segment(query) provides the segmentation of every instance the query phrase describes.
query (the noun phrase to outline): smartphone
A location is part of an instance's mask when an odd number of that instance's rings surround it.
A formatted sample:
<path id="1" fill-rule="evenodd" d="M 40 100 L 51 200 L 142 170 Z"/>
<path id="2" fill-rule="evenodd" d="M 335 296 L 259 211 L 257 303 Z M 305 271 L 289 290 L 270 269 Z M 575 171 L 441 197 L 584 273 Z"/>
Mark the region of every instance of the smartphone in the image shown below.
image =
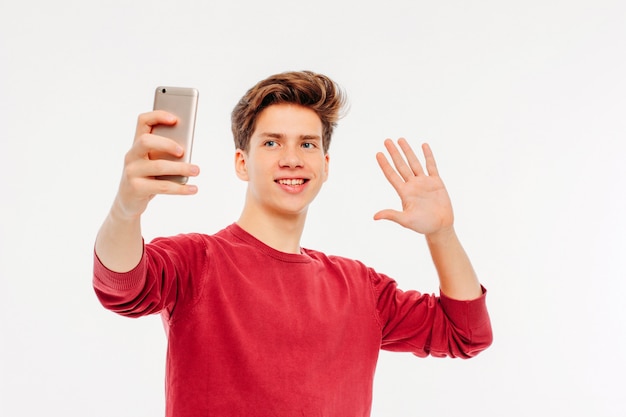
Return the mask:
<path id="1" fill-rule="evenodd" d="M 155 91 L 153 110 L 163 110 L 173 114 L 178 118 L 178 122 L 174 126 L 160 125 L 154 126 L 151 133 L 172 139 L 179 143 L 184 150 L 183 157 L 177 158 L 168 154 L 162 156 L 161 158 L 176 161 L 181 161 L 189 163 L 191 160 L 197 108 L 199 94 L 198 90 L 194 88 L 163 86 L 158 86 Z M 182 176 L 169 175 L 165 176 L 158 176 L 157 179 L 168 180 L 184 184 L 188 181 L 188 177 Z"/>

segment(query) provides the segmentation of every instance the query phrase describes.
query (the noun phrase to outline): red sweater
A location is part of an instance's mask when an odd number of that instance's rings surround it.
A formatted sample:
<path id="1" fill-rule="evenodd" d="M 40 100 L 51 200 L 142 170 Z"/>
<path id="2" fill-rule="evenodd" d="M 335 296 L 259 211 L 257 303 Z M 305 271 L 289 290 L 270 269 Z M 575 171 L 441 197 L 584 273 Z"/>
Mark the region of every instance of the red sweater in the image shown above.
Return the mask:
<path id="1" fill-rule="evenodd" d="M 168 335 L 166 378 L 166 412 L 168 417 L 227 416 L 316 416 L 337 417 L 370 416 L 373 378 L 379 349 L 412 352 L 418 356 L 472 357 L 490 345 L 492 336 L 484 295 L 474 301 L 460 301 L 398 289 L 394 281 L 357 261 L 303 249 L 301 254 L 289 254 L 273 250 L 234 224 L 214 235 L 190 234 L 158 239 L 145 246 L 143 259 L 133 271 L 121 274 L 110 271 L 95 256 L 94 285 L 97 296 L 105 307 L 120 314 L 133 317 L 156 313 L 163 315 Z"/>

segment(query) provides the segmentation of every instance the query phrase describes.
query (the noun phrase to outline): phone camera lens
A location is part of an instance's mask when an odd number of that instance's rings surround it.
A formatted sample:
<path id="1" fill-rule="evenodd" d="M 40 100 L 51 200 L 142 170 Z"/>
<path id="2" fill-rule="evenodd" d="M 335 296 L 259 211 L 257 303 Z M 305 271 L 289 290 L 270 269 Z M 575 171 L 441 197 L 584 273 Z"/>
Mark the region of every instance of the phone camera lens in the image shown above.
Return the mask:
<path id="1" fill-rule="evenodd" d="M 164 94 L 168 91 L 164 88 L 161 90 L 163 94 Z"/>

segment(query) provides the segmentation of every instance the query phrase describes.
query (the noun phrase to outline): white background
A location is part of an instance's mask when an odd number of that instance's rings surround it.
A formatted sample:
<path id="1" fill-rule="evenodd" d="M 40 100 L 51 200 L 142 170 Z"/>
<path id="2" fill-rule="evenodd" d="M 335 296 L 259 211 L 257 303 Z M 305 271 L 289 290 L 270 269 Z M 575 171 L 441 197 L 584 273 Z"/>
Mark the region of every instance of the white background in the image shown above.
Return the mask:
<path id="1" fill-rule="evenodd" d="M 193 160 L 202 168 L 197 197 L 157 197 L 144 218 L 145 238 L 191 231 L 213 233 L 237 219 L 246 187 L 234 175 L 229 115 L 238 98 L 258 80 L 281 71 L 308 69 L 328 74 L 347 90 L 352 107 L 337 129 L 331 148 L 331 176 L 311 210 L 302 246 L 359 259 L 397 279 L 402 287 L 437 292 L 437 280 L 422 237 L 391 223 L 372 221 L 377 210 L 397 206 L 399 201 L 374 162 L 384 138 L 406 136 L 416 148 L 423 140 L 431 143 L 455 206 L 458 231 L 486 288 L 495 335 L 494 345 L 473 360 L 419 358 L 382 352 L 375 381 L 373 416 L 524 416 L 537 415 L 624 416 L 623 376 L 626 371 L 626 314 L 623 303 L 626 286 L 626 173 L 623 142 L 626 138 L 626 7 L 623 1 L 388 1 L 384 2 L 296 1 L 42 1 L 1 2 L 0 9 L 0 410 L 1 416 L 162 416 L 165 339 L 159 316 L 134 320 L 116 316 L 99 305 L 91 286 L 93 240 L 115 194 L 125 152 L 131 145 L 137 114 L 151 109 L 153 89 L 159 84 L 197 87 L 201 94 Z"/>

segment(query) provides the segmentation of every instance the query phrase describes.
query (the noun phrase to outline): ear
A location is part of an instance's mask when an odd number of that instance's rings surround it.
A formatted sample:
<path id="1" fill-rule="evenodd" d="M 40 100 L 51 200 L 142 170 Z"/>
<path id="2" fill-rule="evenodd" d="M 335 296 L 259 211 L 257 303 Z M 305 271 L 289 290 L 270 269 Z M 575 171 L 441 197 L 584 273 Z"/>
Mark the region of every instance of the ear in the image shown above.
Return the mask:
<path id="1" fill-rule="evenodd" d="M 328 179 L 329 169 L 329 156 L 328 152 L 325 156 L 325 160 L 324 175 L 324 182 Z"/>
<path id="2" fill-rule="evenodd" d="M 249 177 L 248 178 L 247 163 L 247 156 L 246 152 L 238 148 L 235 154 L 235 168 L 238 178 L 244 181 L 248 181 Z"/>

